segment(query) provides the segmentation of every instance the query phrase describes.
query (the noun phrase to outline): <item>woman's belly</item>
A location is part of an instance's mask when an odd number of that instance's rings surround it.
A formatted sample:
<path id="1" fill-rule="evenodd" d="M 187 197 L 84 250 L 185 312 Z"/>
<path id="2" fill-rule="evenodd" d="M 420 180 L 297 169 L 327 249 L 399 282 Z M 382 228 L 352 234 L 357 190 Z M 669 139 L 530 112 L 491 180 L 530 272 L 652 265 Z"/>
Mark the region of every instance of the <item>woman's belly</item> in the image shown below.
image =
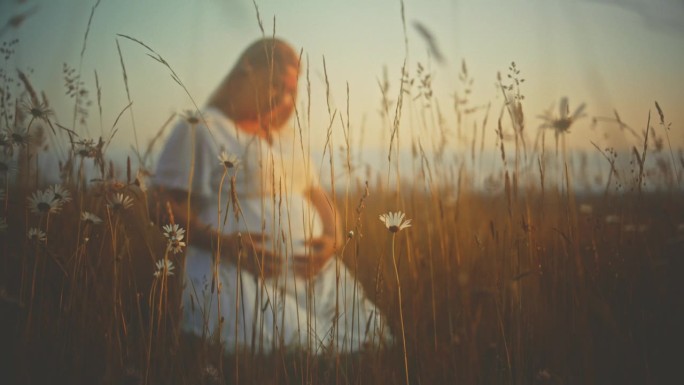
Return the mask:
<path id="1" fill-rule="evenodd" d="M 322 223 L 314 207 L 302 195 L 295 195 L 289 198 L 283 197 L 281 203 L 277 197 L 275 202 L 271 199 L 259 197 L 239 200 L 241 213 L 236 217 L 230 204 L 229 214 L 225 215 L 225 210 L 221 215 L 221 228 L 224 233 L 233 233 L 238 232 L 263 234 L 268 237 L 263 243 L 265 248 L 276 252 L 288 260 L 295 255 L 307 255 L 307 241 L 322 235 L 323 231 Z M 203 218 L 207 223 L 218 223 L 218 210 L 205 210 Z M 224 211 L 226 204 L 222 204 Z"/>

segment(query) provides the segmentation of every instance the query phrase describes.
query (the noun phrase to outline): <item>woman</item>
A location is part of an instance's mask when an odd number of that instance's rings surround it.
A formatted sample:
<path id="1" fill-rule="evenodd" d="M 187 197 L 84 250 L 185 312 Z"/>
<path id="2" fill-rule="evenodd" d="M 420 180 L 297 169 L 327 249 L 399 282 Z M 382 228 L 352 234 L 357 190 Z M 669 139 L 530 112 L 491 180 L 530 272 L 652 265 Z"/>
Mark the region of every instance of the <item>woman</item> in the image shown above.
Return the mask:
<path id="1" fill-rule="evenodd" d="M 299 58 L 290 46 L 278 39 L 262 39 L 248 47 L 231 71 L 211 97 L 201 116 L 190 116 L 176 125 L 158 161 L 155 183 L 169 202 L 176 223 L 187 226 L 188 237 L 183 300 L 183 329 L 196 335 L 220 338 L 227 350 L 248 349 L 269 353 L 273 348 L 306 348 L 316 353 L 332 350 L 340 352 L 357 351 L 365 346 L 387 343 L 392 339 L 382 316 L 366 297 L 361 287 L 334 254 L 342 245 L 341 226 L 334 206 L 320 186 L 305 154 L 287 123 L 294 110 L 299 70 Z"/>

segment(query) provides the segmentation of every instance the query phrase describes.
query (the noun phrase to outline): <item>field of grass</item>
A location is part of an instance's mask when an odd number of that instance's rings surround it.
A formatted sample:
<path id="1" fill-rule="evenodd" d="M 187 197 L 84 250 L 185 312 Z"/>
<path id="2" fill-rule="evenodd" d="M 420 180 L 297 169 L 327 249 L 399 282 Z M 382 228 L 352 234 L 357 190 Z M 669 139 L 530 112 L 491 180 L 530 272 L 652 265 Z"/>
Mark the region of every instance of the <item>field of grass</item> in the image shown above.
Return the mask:
<path id="1" fill-rule="evenodd" d="M 227 355 L 215 341 L 190 337 L 180 332 L 180 296 L 184 254 L 172 252 L 161 228 L 168 223 L 166 206 L 145 183 L 154 157 L 131 152 L 129 164 L 114 164 L 107 155 L 108 139 L 84 134 L 89 114 L 96 117 L 101 95 L 95 84 L 96 103 L 87 103 L 89 85 L 81 81 L 79 70 L 64 66 L 67 96 L 74 102 L 73 116 L 58 117 L 73 124 L 61 125 L 46 95 L 31 82 L 30 74 L 5 66 L 0 80 L 3 84 L 0 125 L 0 383 L 20 384 L 349 384 L 404 383 L 421 384 L 674 384 L 684 381 L 680 366 L 684 359 L 684 279 L 684 154 L 680 143 L 669 143 L 670 125 L 657 102 L 645 127 L 634 129 L 618 119 L 608 122 L 632 131 L 633 147 L 626 152 L 595 146 L 604 164 L 586 166 L 586 155 L 566 149 L 565 138 L 583 111 L 546 112 L 537 139 L 532 111 L 525 114 L 518 67 L 511 63 L 506 78 L 498 80 L 504 99 L 480 104 L 463 99 L 454 107 L 458 125 L 445 128 L 431 92 L 429 72 L 421 66 L 413 77 L 404 72 L 401 91 L 392 96 L 382 84 L 381 112 L 386 120 L 388 158 L 381 173 L 358 171 L 357 155 L 362 150 L 348 143 L 327 143 L 321 163 L 330 163 L 330 175 L 324 177 L 341 215 L 347 240 L 337 259 L 353 271 L 368 295 L 386 315 L 397 344 L 348 355 L 278 349 L 269 356 L 247 351 Z M 400 166 L 398 142 L 402 110 L 414 113 L 424 134 L 401 138 L 413 148 L 409 167 Z M 40 164 L 46 148 L 62 150 L 60 185 L 44 185 Z M 412 220 L 412 226 L 393 235 L 378 219 L 379 214 L 401 210 Z M 480 168 L 486 150 L 497 151 L 499 166 L 493 171 Z M 183 89 L 183 83 L 158 53 L 146 48 Z M 298 111 L 295 130 L 306 125 L 305 111 Z M 463 88 L 468 88 L 468 72 L 463 63 Z M 173 274 L 163 268 L 165 259 L 173 262 Z M 14 42 L 4 44 L 3 53 L 10 55 Z M 353 130 L 346 115 L 341 130 Z M 450 159 L 451 149 L 468 155 Z M 332 128 L 339 118 L 329 111 Z"/>

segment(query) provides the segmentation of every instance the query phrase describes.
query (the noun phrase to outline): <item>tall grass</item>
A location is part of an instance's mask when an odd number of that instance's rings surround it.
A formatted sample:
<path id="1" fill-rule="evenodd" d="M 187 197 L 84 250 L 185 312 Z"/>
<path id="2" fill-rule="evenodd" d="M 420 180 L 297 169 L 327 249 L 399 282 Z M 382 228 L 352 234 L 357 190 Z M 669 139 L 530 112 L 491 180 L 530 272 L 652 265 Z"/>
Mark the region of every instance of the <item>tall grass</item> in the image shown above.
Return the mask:
<path id="1" fill-rule="evenodd" d="M 90 136 L 81 65 L 64 73 L 75 106 L 72 127 L 59 126 L 45 94 L 37 92 L 26 73 L 3 70 L 1 179 L 2 185 L 0 297 L 1 371 L 5 383 L 200 383 L 347 384 L 380 383 L 622 384 L 673 383 L 681 379 L 684 310 L 681 305 L 684 234 L 684 205 L 681 182 L 684 159 L 668 138 L 671 127 L 658 103 L 659 127 L 652 127 L 650 116 L 641 134 L 636 129 L 633 151 L 627 155 L 593 144 L 607 164 L 593 169 L 582 165 L 588 155 L 565 151 L 565 137 L 572 134 L 558 125 L 542 130 L 540 146 L 529 147 L 530 113 L 526 113 L 519 68 L 511 64 L 508 80 L 498 81 L 505 98 L 479 103 L 468 99 L 472 82 L 463 61 L 462 84 L 454 111 L 443 111 L 431 88 L 431 66 L 418 64 L 412 77 L 408 57 L 402 68 L 395 104 L 391 102 L 391 81 L 380 82 L 379 98 L 388 148 L 387 171 L 361 173 L 364 150 L 352 140 L 359 129 L 350 121 L 349 102 L 355 90 L 347 84 L 346 114 L 327 99 L 329 126 L 321 163 L 329 163 L 333 202 L 339 209 L 347 239 L 337 256 L 354 274 L 368 295 L 387 316 L 390 329 L 403 342 L 350 355 L 279 349 L 269 356 L 246 349 L 226 355 L 216 339 L 190 337 L 180 332 L 180 298 L 183 256 L 171 252 L 161 227 L 173 221 L 166 204 L 145 188 L 145 176 L 153 169 L 150 155 L 166 124 L 142 155 L 136 140 L 134 156 L 141 169 L 111 163 L 106 151 L 122 114 L 128 111 L 135 127 L 130 101 L 114 120 L 107 137 Z M 50 142 L 65 150 L 60 169 L 61 186 L 70 193 L 70 201 L 51 195 L 59 210 L 33 212 L 27 198 L 45 187 L 40 162 L 43 144 Z M 296 111 L 295 120 L 304 159 L 314 152 L 305 133 L 311 136 L 311 85 L 307 71 L 306 109 Z M 395 239 L 376 218 L 387 211 L 405 211 L 414 224 Z M 403 170 L 398 157 L 400 137 L 412 147 L 411 170 Z M 174 82 L 188 91 L 165 59 L 139 40 L 120 35 L 145 47 L 173 76 Z M 543 137 L 549 131 L 561 140 L 561 155 L 547 153 Z M 338 118 L 346 140 L 338 153 L 331 138 Z M 485 169 L 486 148 L 500 153 L 500 168 Z M 471 156 L 449 159 L 448 146 L 462 149 Z M 616 113 L 616 119 L 595 119 L 596 124 L 624 124 Z M 172 261 L 175 271 L 158 270 L 158 261 Z M 28 239 L 32 227 L 45 233 L 45 239 Z M 103 223 L 82 220 L 83 211 L 95 214 Z M 582 193 L 579 184 L 600 188 L 600 193 Z M 402 127 L 402 108 L 411 120 L 411 129 Z M 444 114 L 457 116 L 457 127 L 448 126 Z M 115 203 L 119 193 L 131 200 L 131 206 Z M 485 189 L 472 188 L 475 180 L 486 180 Z M 326 95 L 330 95 L 327 69 L 324 62 Z M 126 70 L 117 41 L 127 90 Z M 486 123 L 497 118 L 496 129 Z"/>

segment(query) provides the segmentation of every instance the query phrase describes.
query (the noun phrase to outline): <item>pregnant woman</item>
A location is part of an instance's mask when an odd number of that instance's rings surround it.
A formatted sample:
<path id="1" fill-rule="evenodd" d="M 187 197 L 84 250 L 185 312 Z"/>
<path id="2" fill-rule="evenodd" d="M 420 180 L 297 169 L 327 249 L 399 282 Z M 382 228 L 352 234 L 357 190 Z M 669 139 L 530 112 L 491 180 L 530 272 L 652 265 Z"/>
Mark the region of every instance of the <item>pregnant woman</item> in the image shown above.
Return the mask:
<path id="1" fill-rule="evenodd" d="M 299 72 L 299 57 L 289 45 L 278 39 L 262 39 L 249 46 L 209 100 L 200 117 L 192 114 L 176 124 L 160 156 L 153 182 L 171 208 L 176 223 L 188 228 L 188 236 L 183 295 L 183 330 L 205 338 L 219 338 L 226 351 L 246 350 L 267 353 L 277 348 L 309 350 L 316 353 L 327 351 L 350 352 L 391 342 L 390 332 L 377 308 L 365 295 L 361 286 L 334 254 L 342 245 L 341 226 L 334 205 L 319 185 L 315 172 L 288 122 L 294 110 Z"/>

